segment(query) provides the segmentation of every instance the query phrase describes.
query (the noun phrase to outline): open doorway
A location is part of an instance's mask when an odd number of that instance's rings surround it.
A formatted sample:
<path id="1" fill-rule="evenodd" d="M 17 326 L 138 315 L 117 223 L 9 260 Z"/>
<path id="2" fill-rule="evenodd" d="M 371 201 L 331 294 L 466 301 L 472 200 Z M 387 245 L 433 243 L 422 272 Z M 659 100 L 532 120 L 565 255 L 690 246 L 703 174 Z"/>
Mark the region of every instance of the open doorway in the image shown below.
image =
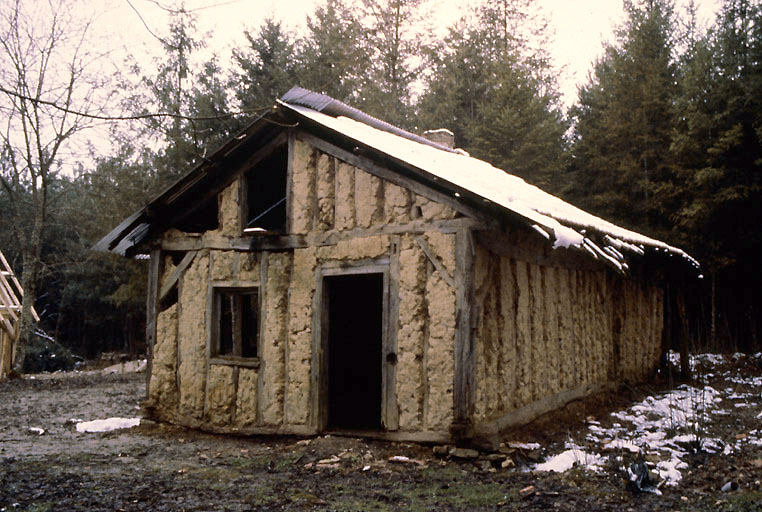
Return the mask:
<path id="1" fill-rule="evenodd" d="M 327 307 L 326 321 L 328 362 L 328 428 L 355 430 L 368 429 L 381 429 L 383 286 L 384 280 L 382 272 L 331 276 L 325 276 Z"/>

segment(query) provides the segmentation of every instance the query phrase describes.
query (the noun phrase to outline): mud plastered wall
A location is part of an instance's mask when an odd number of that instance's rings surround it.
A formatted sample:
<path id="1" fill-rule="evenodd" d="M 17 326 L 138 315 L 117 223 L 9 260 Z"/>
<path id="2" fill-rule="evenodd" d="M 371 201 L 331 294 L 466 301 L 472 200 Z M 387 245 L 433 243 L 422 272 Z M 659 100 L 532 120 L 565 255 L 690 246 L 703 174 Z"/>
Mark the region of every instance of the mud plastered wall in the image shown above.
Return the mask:
<path id="1" fill-rule="evenodd" d="M 626 380 L 643 380 L 656 367 L 660 353 L 662 318 L 662 296 L 661 289 L 615 275 L 606 270 L 584 270 L 533 263 L 494 254 L 479 245 L 475 261 L 476 302 L 480 307 L 476 337 L 476 382 L 475 421 L 492 419 L 546 397 L 583 386 Z"/>
<path id="2" fill-rule="evenodd" d="M 285 252 L 260 252 L 200 250 L 179 281 L 178 303 L 158 313 L 157 338 L 150 392 L 166 419 L 221 431 L 266 429 L 287 432 L 291 426 L 309 426 L 313 418 L 310 398 L 313 328 L 317 270 L 322 265 L 384 258 L 400 268 L 398 281 L 390 286 L 399 293 L 400 314 L 390 327 L 397 330 L 398 357 L 395 398 L 400 412 L 400 430 L 412 431 L 431 430 L 446 431 L 452 421 L 453 347 L 455 332 L 455 235 L 425 230 L 427 221 L 455 219 L 455 211 L 323 153 L 297 139 L 294 151 L 289 218 L 292 234 L 339 234 L 336 241 Z M 264 303 L 258 368 L 211 364 L 208 357 L 210 288 L 216 283 L 258 285 Z M 234 182 L 219 195 L 219 229 L 205 233 L 204 237 L 239 237 L 239 182 Z M 413 225 L 410 233 L 390 235 L 377 232 L 390 224 Z M 164 260 L 160 287 L 175 268 L 172 257 Z M 176 238 L 183 235 L 169 231 L 165 237 Z"/>
<path id="3" fill-rule="evenodd" d="M 400 265 L 399 282 L 391 285 L 399 291 L 400 317 L 391 328 L 397 329 L 397 371 L 396 388 L 401 430 L 429 430 L 446 429 L 452 420 L 453 344 L 455 328 L 455 292 L 451 285 L 454 271 L 454 235 L 427 232 L 419 228 L 420 234 L 404 234 L 396 237 L 399 253 L 392 252 L 391 235 L 373 235 L 375 229 L 390 225 L 456 218 L 453 210 L 321 152 L 297 139 L 294 154 L 292 192 L 292 231 L 299 234 L 318 233 L 352 233 L 351 237 L 342 239 L 333 245 L 294 250 L 294 264 L 289 293 L 287 379 L 285 414 L 288 422 L 300 423 L 308 421 L 312 320 L 317 267 L 325 263 L 347 262 L 388 257 Z M 430 246 L 433 257 L 440 258 L 449 275 L 446 279 L 427 258 L 417 239 L 420 235 Z"/>

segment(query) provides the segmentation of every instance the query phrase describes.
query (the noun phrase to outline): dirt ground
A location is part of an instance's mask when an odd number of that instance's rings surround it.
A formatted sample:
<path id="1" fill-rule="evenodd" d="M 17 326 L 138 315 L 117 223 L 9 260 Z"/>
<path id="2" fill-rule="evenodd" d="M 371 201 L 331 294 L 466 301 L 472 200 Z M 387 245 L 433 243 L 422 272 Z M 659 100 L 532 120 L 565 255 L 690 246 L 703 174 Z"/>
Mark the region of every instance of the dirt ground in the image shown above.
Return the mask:
<path id="1" fill-rule="evenodd" d="M 598 473 L 575 469 L 560 474 L 527 471 L 527 466 L 559 450 L 566 439 L 584 439 L 584 420 L 592 415 L 604 422 L 607 412 L 620 409 L 654 390 L 631 388 L 576 404 L 510 435 L 516 440 L 540 442 L 540 449 L 505 448 L 503 453 L 481 453 L 478 458 L 456 458 L 443 447 L 381 442 L 331 436 L 309 439 L 287 438 L 251 438 L 218 436 L 147 422 L 135 428 L 104 433 L 77 433 L 73 421 L 138 416 L 146 378 L 143 374 L 111 375 L 69 373 L 0 382 L 0 511 L 94 510 L 209 511 L 270 510 L 380 511 L 389 510 L 580 510 L 589 511 L 706 510 L 762 511 L 762 447 L 756 446 L 729 455 L 701 453 L 692 455 L 680 485 L 661 488 L 662 495 L 628 491 L 623 469 L 634 455 Z M 713 418 L 706 431 L 729 442 L 761 426 L 758 407 L 747 407 Z M 740 361 L 735 372 L 762 372 L 759 362 Z M 737 488 L 725 493 L 720 488 L 731 480 Z M 407 457 L 400 462 L 389 460 L 396 456 Z M 719 389 L 728 383 L 712 382 Z M 29 428 L 45 429 L 42 435 Z"/>

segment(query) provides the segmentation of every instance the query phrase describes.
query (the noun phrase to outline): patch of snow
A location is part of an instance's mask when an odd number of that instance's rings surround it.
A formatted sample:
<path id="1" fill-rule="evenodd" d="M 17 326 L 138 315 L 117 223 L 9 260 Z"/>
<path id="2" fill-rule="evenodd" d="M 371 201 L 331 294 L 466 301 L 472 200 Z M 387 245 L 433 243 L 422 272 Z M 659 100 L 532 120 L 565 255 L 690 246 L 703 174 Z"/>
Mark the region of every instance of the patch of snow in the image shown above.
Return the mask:
<path id="1" fill-rule="evenodd" d="M 604 449 L 621 450 L 626 450 L 632 453 L 639 453 L 641 450 L 641 448 L 633 442 L 619 439 L 614 440 L 604 444 Z"/>
<path id="2" fill-rule="evenodd" d="M 131 428 L 140 425 L 140 418 L 125 418 L 113 417 L 108 419 L 79 422 L 76 425 L 76 432 L 83 432 L 93 433 L 97 432 L 105 432 L 120 429 Z"/>
<path id="3" fill-rule="evenodd" d="M 544 462 L 534 466 L 534 470 L 545 472 L 551 471 L 558 472 L 564 472 L 575 466 L 580 466 L 595 472 L 602 471 L 606 458 L 598 454 L 586 452 L 579 447 L 573 444 L 567 443 L 568 449 Z"/>
<path id="4" fill-rule="evenodd" d="M 536 450 L 540 448 L 540 443 L 534 443 L 512 442 L 508 442 L 507 445 L 508 447 L 516 449 L 531 450 Z"/>

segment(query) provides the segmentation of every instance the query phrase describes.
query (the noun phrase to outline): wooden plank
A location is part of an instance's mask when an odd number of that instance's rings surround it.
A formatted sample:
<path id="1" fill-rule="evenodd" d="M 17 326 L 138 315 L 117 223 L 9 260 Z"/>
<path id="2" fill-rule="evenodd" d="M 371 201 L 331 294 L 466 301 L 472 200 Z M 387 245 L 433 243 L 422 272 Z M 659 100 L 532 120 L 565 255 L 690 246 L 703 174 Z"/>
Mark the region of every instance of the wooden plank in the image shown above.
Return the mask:
<path id="1" fill-rule="evenodd" d="M 263 358 L 264 352 L 266 330 L 267 312 L 267 285 L 269 266 L 269 254 L 265 252 L 261 254 L 260 263 L 260 286 L 258 295 L 259 301 L 259 327 L 257 353 L 259 359 Z M 263 392 L 265 371 L 261 370 L 257 374 L 257 401 L 256 420 L 257 424 L 263 424 Z M 270 361 L 269 363 L 272 367 L 275 361 Z"/>
<path id="2" fill-rule="evenodd" d="M 19 281 L 13 273 L 11 268 L 5 257 L 0 250 L 0 262 L 4 267 L 7 272 L 11 272 L 10 278 L 16 287 L 18 294 L 18 299 L 17 303 L 20 304 L 23 299 L 24 292 Z M 32 315 L 35 321 L 39 323 L 40 319 L 33 305 L 32 304 L 31 311 Z M 2 280 L 5 281 L 5 277 L 3 275 Z"/>
<path id="3" fill-rule="evenodd" d="M 454 279 L 452 277 L 444 266 L 439 257 L 435 254 L 430 246 L 422 236 L 417 236 L 416 241 L 436 269 L 447 283 L 452 289 L 456 288 Z"/>
<path id="4" fill-rule="evenodd" d="M 167 251 L 187 251 L 204 249 L 246 251 L 254 250 L 271 251 L 284 251 L 312 246 L 334 245 L 340 241 L 378 235 L 421 234 L 428 232 L 455 233 L 465 228 L 485 229 L 486 225 L 478 220 L 465 218 L 431 221 L 416 221 L 409 223 L 397 225 L 380 225 L 369 228 L 360 228 L 343 231 L 314 232 L 306 235 L 253 235 L 233 238 L 206 235 L 202 237 L 189 235 L 183 238 L 161 241 L 161 249 Z"/>
<path id="5" fill-rule="evenodd" d="M 293 204 L 294 204 L 292 196 L 292 186 L 294 170 L 295 139 L 295 132 L 293 129 L 289 129 L 287 133 L 287 162 L 286 197 L 286 233 L 292 233 Z"/>
<path id="6" fill-rule="evenodd" d="M 431 200 L 444 204 L 462 214 L 476 219 L 480 219 L 492 226 L 500 225 L 492 218 L 460 201 L 456 197 L 437 191 L 426 185 L 391 170 L 379 164 L 368 158 L 345 150 L 309 133 L 299 130 L 296 135 L 298 139 L 309 143 L 320 150 L 354 166 L 364 170 L 377 177 L 412 191 Z"/>
<path id="7" fill-rule="evenodd" d="M 153 249 L 150 256 L 148 278 L 146 306 L 146 340 L 147 358 L 146 381 L 146 398 L 148 398 L 150 390 L 150 379 L 152 371 L 152 367 L 153 351 L 156 340 L 156 333 L 158 309 L 158 285 L 162 264 L 162 254 L 160 249 Z"/>
<path id="8" fill-rule="evenodd" d="M 468 437 L 472 418 L 472 414 L 475 395 L 474 390 L 474 353 L 472 326 L 476 322 L 472 319 L 474 299 L 474 257 L 470 247 L 468 230 L 463 230 L 456 235 L 456 323 L 454 360 L 454 435 Z"/>
<path id="9" fill-rule="evenodd" d="M 252 368 L 259 368 L 261 363 L 259 358 L 247 358 L 236 356 L 216 356 L 208 359 L 209 363 L 209 366 L 214 365 L 239 367 Z"/>
<path id="10" fill-rule="evenodd" d="M 397 401 L 396 384 L 398 328 L 399 310 L 400 255 L 401 237 L 396 235 L 392 237 L 390 251 L 390 263 L 388 275 L 388 283 L 385 287 L 385 291 L 388 295 L 387 304 L 387 315 L 384 322 L 388 331 L 385 338 L 386 346 L 382 352 L 384 359 L 384 374 L 385 380 L 383 384 L 384 394 L 384 425 L 387 431 L 395 431 L 399 429 L 399 410 Z"/>
<path id="11" fill-rule="evenodd" d="M 163 285 L 159 294 L 158 302 L 162 302 L 167 295 L 177 284 L 178 280 L 195 258 L 197 251 L 188 251 L 178 265 L 171 274 L 167 282 Z"/>
<path id="12" fill-rule="evenodd" d="M 553 266 L 566 268 L 572 270 L 600 270 L 608 267 L 602 261 L 591 258 L 587 252 L 582 249 L 569 249 L 561 248 L 553 249 L 549 243 L 532 232 L 527 231 L 513 230 L 510 234 L 493 230 L 477 230 L 475 234 L 476 242 L 496 254 L 517 260 L 542 266 Z"/>
<path id="13" fill-rule="evenodd" d="M 328 347 L 328 292 L 324 282 L 322 268 L 318 267 L 316 273 L 312 307 L 312 356 L 310 364 L 310 394 L 309 423 L 320 431 L 326 428 L 328 421 L 328 377 L 327 373 L 328 365 L 327 357 Z"/>

